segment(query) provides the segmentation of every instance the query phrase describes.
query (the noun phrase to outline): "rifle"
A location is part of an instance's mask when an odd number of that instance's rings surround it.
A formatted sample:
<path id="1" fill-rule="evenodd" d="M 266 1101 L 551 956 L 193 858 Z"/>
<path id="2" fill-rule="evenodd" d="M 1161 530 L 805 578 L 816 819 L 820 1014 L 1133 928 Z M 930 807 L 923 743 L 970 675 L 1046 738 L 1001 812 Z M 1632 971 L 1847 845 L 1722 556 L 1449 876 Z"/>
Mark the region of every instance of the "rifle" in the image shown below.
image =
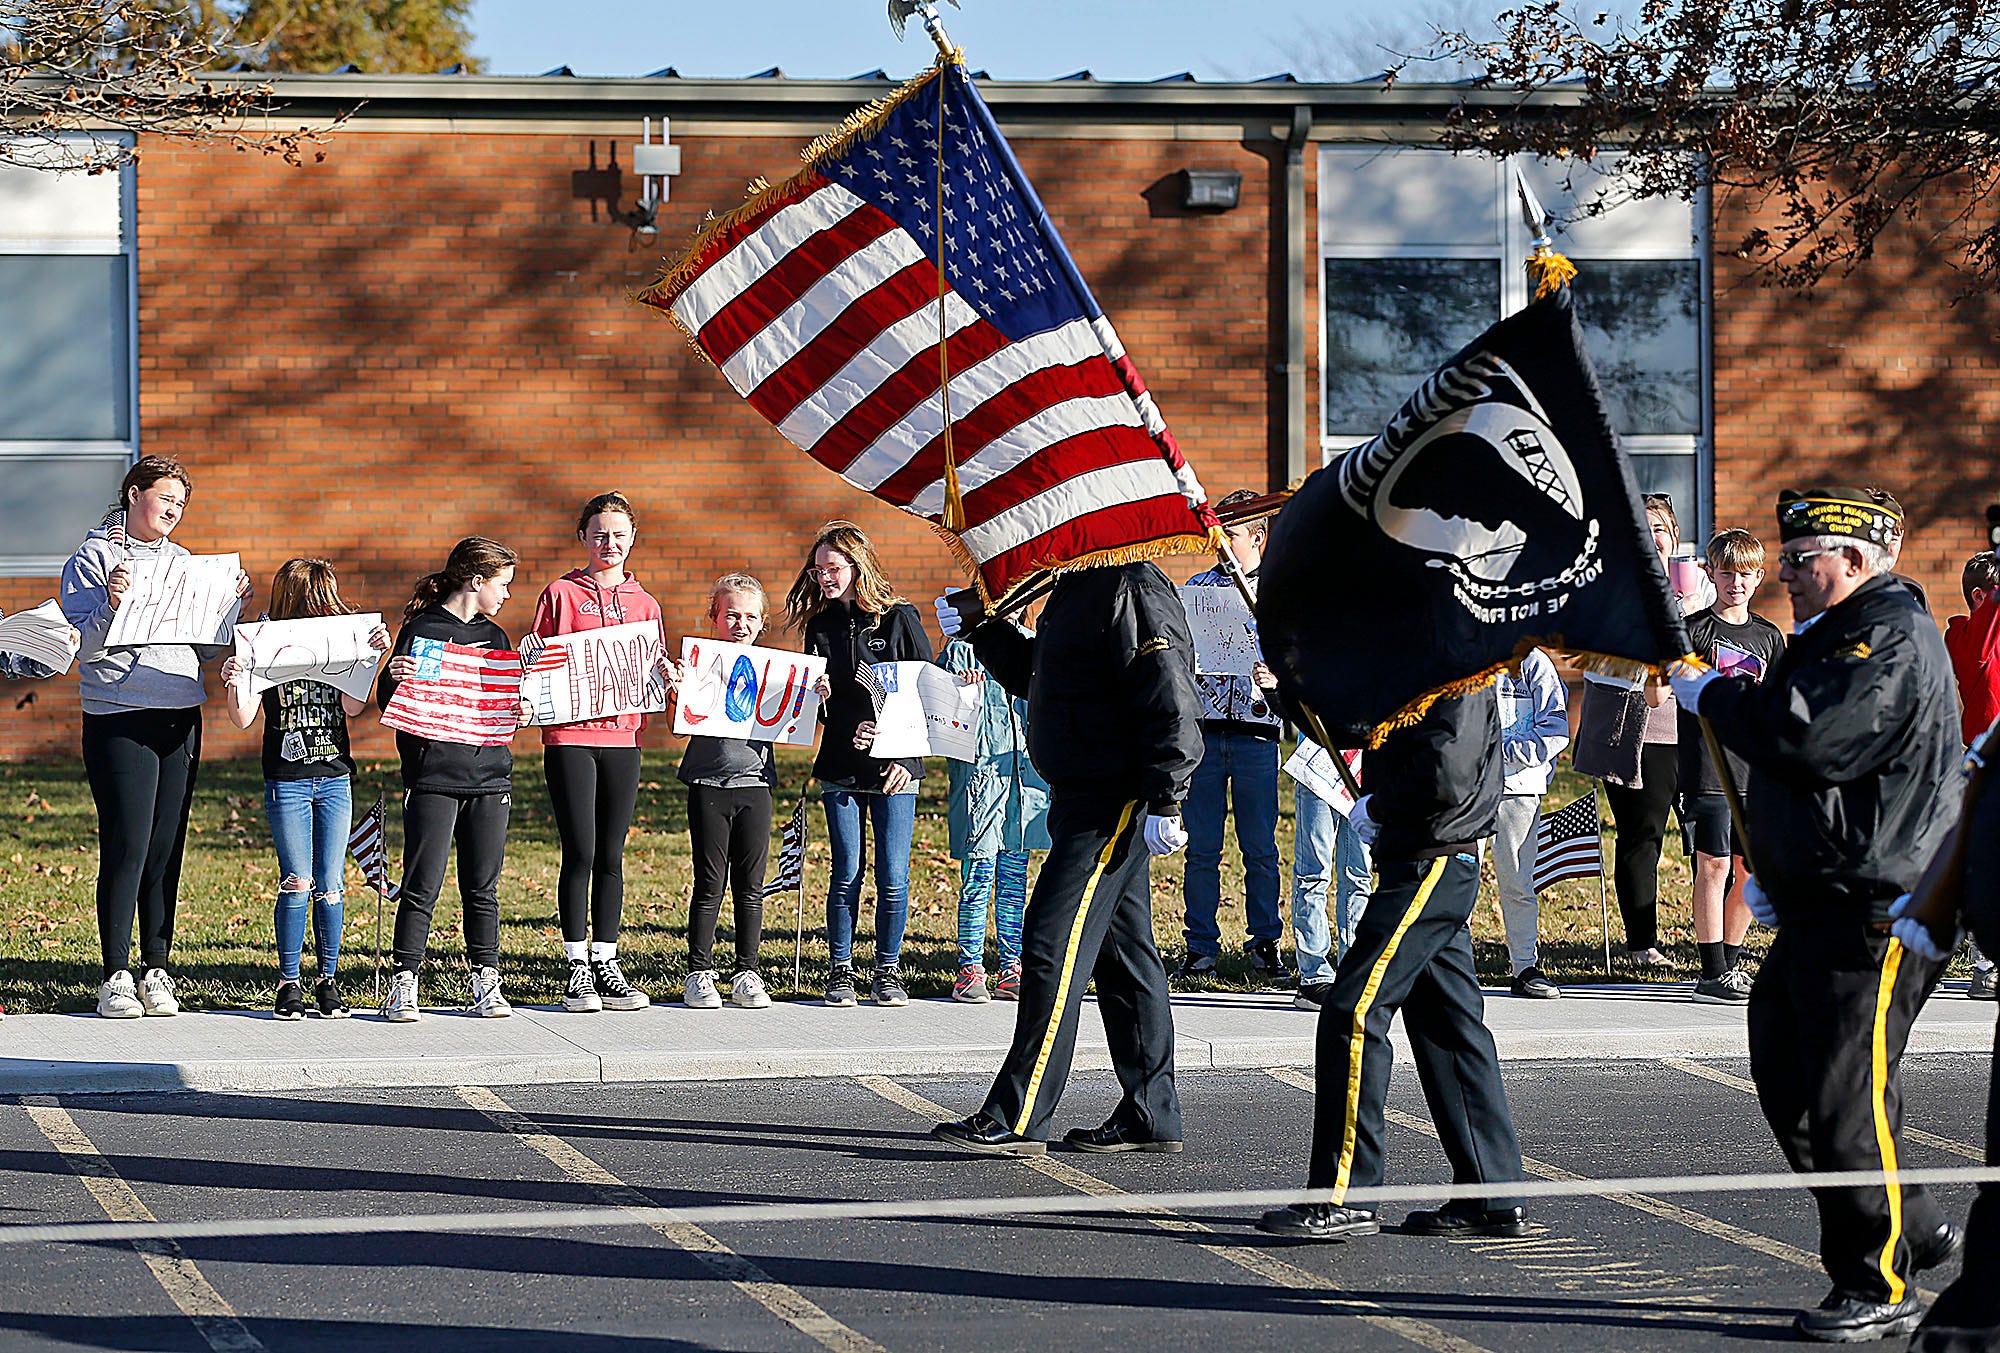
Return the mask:
<path id="1" fill-rule="evenodd" d="M 1996 743 L 1996 732 L 2000 732 L 2000 717 L 1969 748 L 1964 759 L 1965 789 L 1959 819 L 1924 871 L 1903 914 L 1923 924 L 1941 949 L 1949 951 L 1955 944 L 1964 901 L 1965 864 L 1973 812 L 1986 788 L 1991 766 L 1989 750 L 2000 751 L 2000 743 Z"/>

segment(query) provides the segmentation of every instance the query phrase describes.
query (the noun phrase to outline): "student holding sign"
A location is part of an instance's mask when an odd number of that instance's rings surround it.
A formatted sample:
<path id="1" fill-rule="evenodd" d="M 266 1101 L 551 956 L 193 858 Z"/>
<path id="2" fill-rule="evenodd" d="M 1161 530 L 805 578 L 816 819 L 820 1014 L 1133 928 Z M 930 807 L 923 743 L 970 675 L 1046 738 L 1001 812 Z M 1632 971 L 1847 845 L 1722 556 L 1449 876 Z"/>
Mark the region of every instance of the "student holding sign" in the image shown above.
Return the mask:
<path id="1" fill-rule="evenodd" d="M 871 822 L 875 849 L 876 953 L 870 994 L 879 1006 L 906 1006 L 909 1000 L 898 969 L 908 907 L 908 868 L 914 828 L 916 781 L 924 773 L 921 757 L 885 761 L 871 755 L 879 706 L 858 672 L 877 663 L 933 660 L 933 649 L 916 610 L 892 591 L 871 542 L 854 522 L 836 521 L 822 527 L 786 600 L 791 624 L 803 632 L 805 652 L 825 657 L 828 669 L 818 684 L 825 730 L 813 770 L 821 784 L 832 860 L 832 877 L 827 907 L 830 968 L 825 999 L 829 1006 L 853 1006 L 857 1000 L 850 948 L 858 912 L 864 854 L 863 818 Z"/>
<path id="2" fill-rule="evenodd" d="M 146 457 L 135 463 L 122 480 L 118 501 L 63 567 L 60 600 L 64 614 L 81 632 L 82 760 L 99 815 L 100 865 L 96 895 L 103 969 L 97 1013 L 110 1018 L 175 1015 L 180 1008 L 167 971 L 183 852 L 201 746 L 202 662 L 225 653 L 227 646 L 164 642 L 112 647 L 106 641 L 121 607 L 134 587 L 135 565 L 188 557 L 188 550 L 168 539 L 183 517 L 192 484 L 187 471 L 172 458 Z M 129 963 L 135 917 L 140 934 L 141 978 L 135 985 Z M 239 574 L 234 588 L 239 599 L 251 593 L 249 577 Z"/>
<path id="3" fill-rule="evenodd" d="M 545 726 L 542 731 L 546 777 L 561 844 L 558 909 L 569 973 L 563 1008 L 575 1012 L 643 1009 L 650 999 L 625 979 L 616 956 L 623 902 L 622 856 L 638 795 L 641 771 L 640 733 L 646 725 L 643 713 L 622 713 Z M 636 512 L 623 494 L 601 493 L 584 504 L 577 521 L 577 537 L 589 554 L 586 563 L 549 584 L 538 601 L 531 633 L 541 639 L 621 625 L 662 623 L 661 608 L 625 567 L 636 538 Z M 640 682 L 656 679 L 654 670 L 628 675 Z"/>
<path id="4" fill-rule="evenodd" d="M 316 954 L 315 1006 L 321 1018 L 346 1018 L 350 1013 L 335 978 L 343 923 L 344 868 L 352 814 L 351 778 L 355 767 L 349 751 L 348 720 L 362 713 L 368 701 L 320 680 L 298 679 L 256 690 L 252 659 L 235 654 L 221 668 L 232 723 L 247 730 L 262 712 L 265 724 L 262 747 L 265 809 L 277 851 L 280 880 L 273 917 L 280 969 L 274 1011 L 280 1020 L 303 1020 L 306 1010 L 300 967 L 309 903 Z M 273 621 L 351 615 L 340 597 L 334 567 L 325 559 L 295 558 L 282 565 L 273 579 L 269 616 Z M 368 634 L 369 645 L 379 654 L 392 647 L 387 628 L 377 623 Z"/>
<path id="5" fill-rule="evenodd" d="M 403 881 L 394 926 L 394 973 L 381 1013 L 390 1022 L 418 1021 L 418 974 L 427 948 L 432 916 L 448 862 L 456 847 L 467 959 L 472 971 L 473 1015 L 503 1018 L 513 1013 L 500 988 L 498 887 L 511 804 L 511 749 L 505 741 L 488 744 L 472 710 L 460 714 L 465 730 L 451 728 L 451 703 L 441 699 L 429 713 L 437 722 L 435 737 L 399 730 L 397 740 L 405 788 Z M 456 543 L 442 570 L 421 578 L 405 609 L 403 627 L 377 688 L 378 702 L 388 716 L 399 684 L 431 676 L 414 652 L 420 645 L 498 651 L 513 659 L 507 634 L 492 620 L 509 598 L 517 557 L 513 550 L 485 537 L 469 537 Z"/>

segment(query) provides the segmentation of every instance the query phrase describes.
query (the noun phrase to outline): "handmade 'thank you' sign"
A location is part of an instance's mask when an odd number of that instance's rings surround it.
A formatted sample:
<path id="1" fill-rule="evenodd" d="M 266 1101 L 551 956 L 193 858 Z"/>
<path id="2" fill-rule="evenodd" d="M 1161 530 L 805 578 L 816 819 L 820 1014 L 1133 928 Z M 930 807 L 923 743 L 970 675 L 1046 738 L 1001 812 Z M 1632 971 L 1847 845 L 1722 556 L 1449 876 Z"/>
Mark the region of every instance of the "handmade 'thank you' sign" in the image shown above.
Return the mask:
<path id="1" fill-rule="evenodd" d="M 256 693 L 296 680 L 314 680 L 333 686 L 354 699 L 366 700 L 371 693 L 382 656 L 368 641 L 368 635 L 382 623 L 380 613 L 357 614 L 241 624 L 235 629 L 236 657 L 248 669 L 251 692 Z"/>
<path id="2" fill-rule="evenodd" d="M 134 581 L 115 611 L 104 642 L 109 647 L 130 647 L 162 644 L 229 645 L 241 603 L 236 589 L 241 568 L 239 555 L 232 553 L 130 561 Z"/>
<path id="3" fill-rule="evenodd" d="M 673 732 L 803 745 L 811 745 L 818 723 L 819 699 L 812 688 L 825 670 L 825 659 L 812 655 L 689 637 L 683 639 L 684 675 L 678 696 Z"/>
<path id="4" fill-rule="evenodd" d="M 967 762 L 976 760 L 982 695 L 978 687 L 965 685 L 956 675 L 927 661 L 905 661 L 872 665 L 884 695 L 876 721 L 877 733 L 870 755 L 884 759 L 936 755 Z"/>
<path id="5" fill-rule="evenodd" d="M 543 647 L 529 658 L 520 693 L 532 710 L 532 724 L 555 725 L 666 711 L 668 690 L 662 666 L 663 638 L 658 621 L 640 621 L 546 637 Z"/>

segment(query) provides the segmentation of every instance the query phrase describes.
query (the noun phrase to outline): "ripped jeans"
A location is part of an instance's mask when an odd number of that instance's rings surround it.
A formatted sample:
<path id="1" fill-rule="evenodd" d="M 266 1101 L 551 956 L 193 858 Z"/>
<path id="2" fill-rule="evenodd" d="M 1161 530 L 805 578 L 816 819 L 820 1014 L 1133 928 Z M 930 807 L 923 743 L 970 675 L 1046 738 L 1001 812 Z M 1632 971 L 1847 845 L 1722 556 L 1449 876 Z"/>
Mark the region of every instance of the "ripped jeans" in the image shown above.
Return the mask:
<path id="1" fill-rule="evenodd" d="M 352 815 L 351 781 L 347 776 L 265 781 L 265 808 L 277 852 L 280 881 L 274 916 L 281 981 L 299 981 L 309 901 L 319 978 L 334 974 L 343 924 L 344 868 Z"/>

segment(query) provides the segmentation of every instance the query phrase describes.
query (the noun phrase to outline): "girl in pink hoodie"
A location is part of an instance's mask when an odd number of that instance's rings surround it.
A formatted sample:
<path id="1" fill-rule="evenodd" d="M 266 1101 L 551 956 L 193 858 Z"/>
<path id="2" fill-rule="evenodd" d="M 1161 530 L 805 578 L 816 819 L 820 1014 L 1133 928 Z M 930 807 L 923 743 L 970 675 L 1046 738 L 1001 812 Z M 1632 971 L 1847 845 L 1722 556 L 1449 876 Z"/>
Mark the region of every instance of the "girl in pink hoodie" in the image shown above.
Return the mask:
<path id="1" fill-rule="evenodd" d="M 616 959 L 623 900 L 622 853 L 635 807 L 641 772 L 640 736 L 646 717 L 632 714 L 543 727 L 545 772 L 561 844 L 558 906 L 565 951 L 571 968 L 563 1006 L 571 1012 L 645 1009 L 650 999 L 626 980 Z M 589 554 L 587 563 L 550 583 L 539 598 L 531 633 L 542 638 L 629 623 L 662 623 L 661 607 L 624 568 L 636 538 L 636 513 L 624 495 L 613 492 L 593 496 L 580 511 L 576 535 Z"/>

